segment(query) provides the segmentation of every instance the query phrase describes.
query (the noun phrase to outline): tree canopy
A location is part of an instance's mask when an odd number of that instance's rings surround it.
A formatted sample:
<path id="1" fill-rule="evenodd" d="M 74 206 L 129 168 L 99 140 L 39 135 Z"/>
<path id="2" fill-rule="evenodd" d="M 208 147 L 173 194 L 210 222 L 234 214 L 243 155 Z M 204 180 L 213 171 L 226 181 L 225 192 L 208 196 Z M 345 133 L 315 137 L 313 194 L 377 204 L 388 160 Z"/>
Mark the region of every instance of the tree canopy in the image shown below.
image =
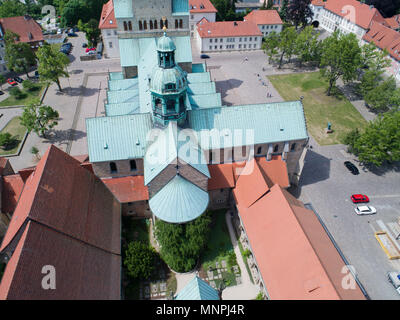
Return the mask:
<path id="1" fill-rule="evenodd" d="M 59 90 L 62 91 L 62 90 L 59 78 L 62 77 L 70 77 L 66 69 L 67 66 L 70 62 L 68 58 L 64 53 L 60 52 L 50 45 L 46 44 L 38 49 L 36 54 L 38 59 L 38 73 L 39 71 L 41 81 L 48 82 L 55 82 L 58 86 Z"/>
<path id="2" fill-rule="evenodd" d="M 312 16 L 312 12 L 310 7 L 311 1 L 312 0 L 292 0 L 288 2 L 286 12 L 286 21 L 290 21 L 294 24 L 296 29 L 297 29 L 300 25 L 304 27 L 308 24 L 309 18 L 310 20 Z"/>
<path id="3" fill-rule="evenodd" d="M 51 106 L 42 105 L 38 99 L 34 99 L 34 100 L 25 107 L 24 107 L 22 116 L 20 117 L 21 123 L 29 132 L 33 131 L 39 135 L 45 137 L 46 133 L 51 129 L 58 124 L 57 120 L 59 116 L 58 112 L 50 107 Z"/>
<path id="4" fill-rule="evenodd" d="M 27 9 L 25 5 L 21 2 L 17 0 L 5 0 L 0 2 L 0 18 L 12 17 L 25 15 L 27 12 L 28 14 Z"/>
<path id="5" fill-rule="evenodd" d="M 206 244 L 210 230 L 208 229 L 211 222 L 211 217 L 209 213 L 205 213 L 200 217 L 193 221 L 183 224 L 172 224 L 159 220 L 156 221 L 155 228 L 155 234 L 161 248 L 160 253 L 164 261 L 174 270 L 178 272 L 188 272 L 194 268 Z"/>
<path id="6" fill-rule="evenodd" d="M 153 247 L 140 241 L 134 241 L 129 243 L 127 248 L 125 251 L 124 265 L 127 269 L 127 272 L 129 276 L 135 279 L 149 279 L 151 276 L 155 268 L 155 260 L 157 255 Z"/>
<path id="7" fill-rule="evenodd" d="M 345 142 L 349 147 L 349 151 L 357 155 L 361 162 L 367 165 L 374 164 L 372 165 L 380 166 L 386 162 L 389 163 L 400 161 L 400 111 L 391 111 L 380 116 L 369 124 L 365 131 L 361 132 L 357 129 L 354 130 L 346 136 Z"/>

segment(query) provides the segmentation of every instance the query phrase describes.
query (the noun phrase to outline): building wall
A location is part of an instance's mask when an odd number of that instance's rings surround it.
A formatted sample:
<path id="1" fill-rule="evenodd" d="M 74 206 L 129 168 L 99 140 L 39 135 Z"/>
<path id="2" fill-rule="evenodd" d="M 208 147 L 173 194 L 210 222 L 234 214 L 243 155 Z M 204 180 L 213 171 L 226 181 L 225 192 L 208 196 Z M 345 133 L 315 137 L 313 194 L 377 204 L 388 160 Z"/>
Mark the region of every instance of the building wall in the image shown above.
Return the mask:
<path id="1" fill-rule="evenodd" d="M 4 40 L 0 40 L 0 74 L 4 74 L 8 72 L 8 70 L 5 59 L 5 44 Z"/>
<path id="2" fill-rule="evenodd" d="M 264 37 L 273 32 L 278 33 L 278 34 L 281 33 L 283 27 L 282 24 L 274 25 L 270 25 L 267 24 L 263 25 L 258 25 L 258 26 L 260 30 L 263 34 Z"/>
<path id="3" fill-rule="evenodd" d="M 106 54 L 108 58 L 120 58 L 119 45 L 118 37 L 117 33 L 117 29 L 103 29 L 101 30 L 103 42 L 105 53 Z"/>
<path id="4" fill-rule="evenodd" d="M 190 13 L 189 21 L 190 31 L 191 38 L 195 38 L 194 37 L 196 26 L 197 23 L 204 18 L 205 18 L 210 22 L 215 22 L 216 20 L 216 13 Z"/>
<path id="5" fill-rule="evenodd" d="M 137 66 L 132 66 L 128 67 L 122 67 L 122 70 L 124 75 L 124 79 L 126 79 L 133 78 L 138 76 L 138 70 Z"/>
<path id="6" fill-rule="evenodd" d="M 230 207 L 231 191 L 231 189 L 227 188 L 223 189 L 211 190 L 207 193 L 209 193 L 209 199 L 210 197 L 209 205 L 208 209 L 213 210 L 221 209 Z"/>
<path id="7" fill-rule="evenodd" d="M 200 46 L 201 52 L 218 52 L 229 51 L 252 50 L 257 50 L 261 49 L 262 41 L 262 36 L 231 37 L 206 38 L 205 38 L 198 37 L 200 40 Z"/>
<path id="8" fill-rule="evenodd" d="M 121 206 L 122 211 L 122 215 L 127 216 L 131 216 L 131 217 L 140 219 L 143 218 L 151 218 L 152 214 L 149 207 L 148 202 L 149 201 L 136 201 L 138 202 L 133 202 L 123 203 Z"/>
<path id="9" fill-rule="evenodd" d="M 129 176 L 143 175 L 144 173 L 143 159 L 130 159 L 128 160 L 111 161 L 116 164 L 117 168 L 117 172 L 113 173 L 111 172 L 110 163 L 112 162 L 100 162 L 92 163 L 93 170 L 96 175 L 101 178 L 106 178 L 111 177 L 113 178 Z M 137 170 L 131 172 L 130 164 L 130 160 L 135 160 L 136 164 Z"/>

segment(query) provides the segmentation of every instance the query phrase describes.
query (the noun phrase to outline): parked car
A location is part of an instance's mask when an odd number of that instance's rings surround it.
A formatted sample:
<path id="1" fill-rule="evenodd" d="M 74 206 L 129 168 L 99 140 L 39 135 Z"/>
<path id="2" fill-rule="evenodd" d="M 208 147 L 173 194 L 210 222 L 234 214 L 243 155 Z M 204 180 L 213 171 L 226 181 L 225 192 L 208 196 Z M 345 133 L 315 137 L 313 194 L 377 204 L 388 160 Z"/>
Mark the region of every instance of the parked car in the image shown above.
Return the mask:
<path id="1" fill-rule="evenodd" d="M 87 55 L 94 55 L 97 53 L 94 51 L 91 51 L 87 52 Z"/>
<path id="2" fill-rule="evenodd" d="M 23 79 L 17 76 L 17 77 L 12 78 L 17 82 L 20 83 L 24 82 L 23 81 Z"/>
<path id="3" fill-rule="evenodd" d="M 373 207 L 371 206 L 357 206 L 355 209 L 356 214 L 359 215 L 367 215 L 374 214 L 378 211 Z"/>
<path id="4" fill-rule="evenodd" d="M 82 46 L 82 48 L 87 48 L 88 47 L 87 43 L 83 43 Z"/>
<path id="5" fill-rule="evenodd" d="M 90 48 L 86 48 L 85 52 L 87 53 L 91 51 L 96 51 L 96 48 L 92 47 Z"/>
<path id="6" fill-rule="evenodd" d="M 201 54 L 200 57 L 202 59 L 208 59 L 211 57 L 205 54 Z"/>
<path id="7" fill-rule="evenodd" d="M 398 272 L 389 272 L 388 274 L 388 278 L 389 282 L 393 285 L 397 292 L 400 294 L 400 273 Z"/>
<path id="8" fill-rule="evenodd" d="M 11 86 L 15 86 L 19 84 L 18 83 L 12 79 L 10 77 L 8 80 L 7 78 L 7 83 L 11 85 Z"/>
<path id="9" fill-rule="evenodd" d="M 64 30 L 60 28 L 57 30 L 57 34 L 62 34 L 63 31 Z"/>
<path id="10" fill-rule="evenodd" d="M 358 169 L 354 164 L 349 161 L 345 161 L 344 164 L 347 168 L 353 175 L 357 175 L 359 174 L 359 170 Z"/>
<path id="11" fill-rule="evenodd" d="M 4 95 L 4 92 L 0 90 L 0 95 Z"/>
<path id="12" fill-rule="evenodd" d="M 39 72 L 37 71 L 36 70 L 33 78 L 35 79 L 39 79 Z"/>
<path id="13" fill-rule="evenodd" d="M 67 35 L 69 36 L 67 37 L 77 37 L 78 35 L 77 34 L 73 32 L 69 32 Z"/>
<path id="14" fill-rule="evenodd" d="M 368 196 L 360 194 L 355 194 L 351 196 L 351 199 L 353 203 L 364 203 L 369 202 L 369 200 Z"/>
<path id="15" fill-rule="evenodd" d="M 74 32 L 79 32 L 79 28 L 77 27 L 75 27 L 71 30 Z"/>
<path id="16" fill-rule="evenodd" d="M 72 45 L 71 43 L 67 42 L 68 43 L 64 43 L 61 47 L 62 48 L 68 48 L 66 49 L 71 50 L 73 46 Z"/>

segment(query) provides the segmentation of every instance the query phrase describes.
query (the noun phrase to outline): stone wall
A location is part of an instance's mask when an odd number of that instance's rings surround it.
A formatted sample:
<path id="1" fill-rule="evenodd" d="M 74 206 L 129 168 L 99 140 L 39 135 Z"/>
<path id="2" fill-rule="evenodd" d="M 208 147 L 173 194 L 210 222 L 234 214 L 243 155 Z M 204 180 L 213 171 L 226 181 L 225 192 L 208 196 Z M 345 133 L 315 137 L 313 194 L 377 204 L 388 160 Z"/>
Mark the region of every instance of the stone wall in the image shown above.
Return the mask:
<path id="1" fill-rule="evenodd" d="M 103 178 L 111 177 L 114 178 L 127 176 L 131 176 L 144 175 L 143 159 L 131 159 L 136 161 L 137 170 L 131 172 L 130 164 L 130 160 L 125 160 L 113 161 L 117 167 L 117 173 L 111 173 L 110 166 L 110 162 L 100 162 L 92 163 L 92 165 L 94 172 L 98 177 Z"/>

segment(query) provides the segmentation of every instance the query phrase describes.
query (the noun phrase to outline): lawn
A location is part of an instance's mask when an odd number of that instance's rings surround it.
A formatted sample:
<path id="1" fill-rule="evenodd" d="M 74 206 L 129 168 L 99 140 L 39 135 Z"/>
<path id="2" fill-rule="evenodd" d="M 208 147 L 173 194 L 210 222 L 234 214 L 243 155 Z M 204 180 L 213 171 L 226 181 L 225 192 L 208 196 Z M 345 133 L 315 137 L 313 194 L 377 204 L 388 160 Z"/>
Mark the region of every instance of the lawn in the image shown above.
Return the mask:
<path id="1" fill-rule="evenodd" d="M 319 71 L 311 73 L 307 73 L 283 75 L 269 76 L 269 79 L 285 101 L 299 100 L 302 95 L 304 97 L 303 102 L 307 123 L 308 131 L 320 145 L 328 145 L 342 143 L 346 134 L 356 127 L 362 128 L 368 124 L 358 111 L 347 99 L 347 98 L 339 93 L 335 96 L 327 96 L 326 92 L 328 85 L 326 81 L 320 77 Z M 333 133 L 328 134 L 325 130 L 329 121 L 332 125 Z"/>
<path id="2" fill-rule="evenodd" d="M 16 137 L 16 142 L 12 149 L 5 150 L 2 148 L 0 148 L 0 156 L 5 156 L 14 154 L 17 152 L 18 148 L 22 141 L 27 131 L 26 128 L 21 125 L 19 117 L 14 117 L 14 118 L 10 120 L 6 126 L 0 131 L 0 133 L 4 133 L 8 132 L 9 133 L 14 137 Z"/>
<path id="3" fill-rule="evenodd" d="M 237 265 L 236 257 L 229 234 L 229 232 L 226 224 L 225 215 L 226 210 L 217 210 L 212 213 L 213 221 L 213 225 L 211 226 L 212 232 L 208 241 L 206 249 L 203 254 L 201 260 L 201 273 L 205 278 L 207 271 L 212 270 L 215 276 L 219 275 L 215 264 L 218 262 L 221 269 L 223 260 L 226 262 L 227 267 L 227 271 L 221 271 L 222 279 L 214 279 L 217 289 L 220 283 L 225 280 L 225 285 L 228 286 L 236 285 L 236 278 L 235 274 L 231 269 L 232 265 Z"/>
<path id="4" fill-rule="evenodd" d="M 17 85 L 25 95 L 25 97 L 21 99 L 16 99 L 15 97 L 11 96 L 0 102 L 0 107 L 13 106 L 19 106 L 19 105 L 23 106 L 29 103 L 32 99 L 36 98 L 40 98 L 41 94 L 43 93 L 44 85 L 39 83 L 34 83 L 37 85 L 37 89 L 32 91 L 29 91 L 22 88 L 22 84 Z"/>

